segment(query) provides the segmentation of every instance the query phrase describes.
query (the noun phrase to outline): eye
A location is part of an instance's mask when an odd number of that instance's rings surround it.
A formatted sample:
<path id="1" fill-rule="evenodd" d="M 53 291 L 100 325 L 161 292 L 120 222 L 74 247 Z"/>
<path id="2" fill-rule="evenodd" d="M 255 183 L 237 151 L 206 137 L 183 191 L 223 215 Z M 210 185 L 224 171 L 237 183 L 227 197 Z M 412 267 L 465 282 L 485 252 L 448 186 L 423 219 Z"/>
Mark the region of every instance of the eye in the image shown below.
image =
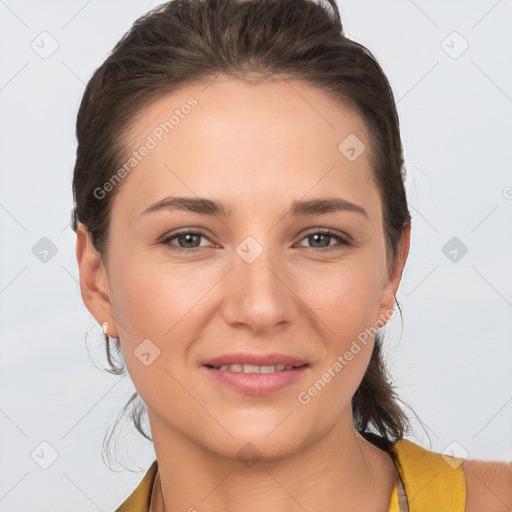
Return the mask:
<path id="1" fill-rule="evenodd" d="M 193 231 L 184 231 L 176 233 L 171 236 L 165 238 L 160 242 L 165 245 L 171 246 L 172 250 L 179 252 L 195 252 L 201 247 L 196 243 L 202 238 L 206 238 L 206 232 L 202 230 L 198 229 Z M 171 242 L 175 239 L 177 239 L 180 245 L 177 246 Z"/>
<path id="2" fill-rule="evenodd" d="M 179 232 L 165 238 L 160 242 L 168 246 L 174 251 L 191 253 L 196 252 L 201 248 L 200 241 L 201 238 L 208 239 L 205 231 L 198 229 Z M 351 245 L 346 238 L 336 231 L 332 230 L 320 230 L 311 232 L 301 239 L 307 240 L 315 244 L 321 244 L 317 246 L 310 247 L 321 252 L 335 250 L 339 250 L 344 246 Z M 339 244 L 331 244 L 328 242 L 334 239 Z M 174 244 L 172 241 L 176 239 L 179 245 Z"/>
<path id="3" fill-rule="evenodd" d="M 339 250 L 346 246 L 350 245 L 346 238 L 336 231 L 327 229 L 328 230 L 323 230 L 310 232 L 308 235 L 301 240 L 308 240 L 309 242 L 314 244 L 318 243 L 321 245 L 311 248 L 317 249 L 321 252 L 329 251 L 334 250 Z M 339 243 L 337 244 L 329 244 L 328 241 L 334 239 Z"/>

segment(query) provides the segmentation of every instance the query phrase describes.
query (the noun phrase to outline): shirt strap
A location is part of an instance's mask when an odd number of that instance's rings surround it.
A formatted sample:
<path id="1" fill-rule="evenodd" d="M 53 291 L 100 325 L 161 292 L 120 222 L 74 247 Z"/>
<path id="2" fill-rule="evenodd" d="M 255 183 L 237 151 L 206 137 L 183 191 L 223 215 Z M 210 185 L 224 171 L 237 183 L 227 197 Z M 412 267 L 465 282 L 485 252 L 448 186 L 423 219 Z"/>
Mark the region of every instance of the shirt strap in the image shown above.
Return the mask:
<path id="1" fill-rule="evenodd" d="M 404 487 L 409 512 L 425 512 L 425 510 L 434 510 L 438 512 L 465 512 L 466 486 L 462 463 L 465 459 L 430 451 L 406 439 L 398 441 L 389 448 L 396 455 L 395 464 Z"/>

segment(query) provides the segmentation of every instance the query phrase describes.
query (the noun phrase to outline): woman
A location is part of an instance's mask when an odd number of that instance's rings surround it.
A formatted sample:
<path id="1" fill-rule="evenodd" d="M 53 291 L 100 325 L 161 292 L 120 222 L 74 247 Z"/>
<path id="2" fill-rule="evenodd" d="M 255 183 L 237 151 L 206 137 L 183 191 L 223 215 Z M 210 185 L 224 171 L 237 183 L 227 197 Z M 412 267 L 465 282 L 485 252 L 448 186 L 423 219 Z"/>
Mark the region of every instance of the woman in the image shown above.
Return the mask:
<path id="1" fill-rule="evenodd" d="M 345 37 L 336 3 L 326 5 L 308 0 L 172 0 L 136 21 L 87 85 L 77 118 L 78 145 L 73 187 L 76 206 L 73 219 L 83 301 L 104 330 L 107 352 L 112 338 L 146 407 L 157 458 L 134 493 L 117 509 L 121 511 L 306 510 L 422 511 L 507 510 L 512 506 L 512 468 L 505 463 L 468 460 L 432 452 L 403 438 L 410 426 L 385 372 L 378 330 L 393 317 L 396 294 L 408 254 L 411 225 L 403 182 L 403 155 L 395 102 L 387 80 L 369 50 Z"/>

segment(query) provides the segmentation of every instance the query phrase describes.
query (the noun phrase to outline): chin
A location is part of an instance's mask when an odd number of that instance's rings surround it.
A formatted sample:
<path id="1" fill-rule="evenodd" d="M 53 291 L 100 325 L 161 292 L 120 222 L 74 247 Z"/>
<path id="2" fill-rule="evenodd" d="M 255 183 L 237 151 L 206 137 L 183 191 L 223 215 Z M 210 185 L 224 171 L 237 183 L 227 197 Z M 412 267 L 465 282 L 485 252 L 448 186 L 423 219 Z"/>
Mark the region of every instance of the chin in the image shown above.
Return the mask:
<path id="1" fill-rule="evenodd" d="M 240 461 L 247 467 L 251 467 L 258 462 L 270 462 L 284 459 L 296 453 L 301 447 L 295 443 L 285 442 L 280 443 L 278 442 L 270 443 L 267 438 L 258 440 L 248 437 L 236 439 L 231 446 L 226 447 L 227 451 L 223 451 L 219 454 L 227 458 Z"/>
<path id="2" fill-rule="evenodd" d="M 254 428 L 245 431 L 231 432 L 234 435 L 228 439 L 224 435 L 221 443 L 219 438 L 211 440 L 207 449 L 223 457 L 234 460 L 238 460 L 244 463 L 247 467 L 251 467 L 255 462 L 267 462 L 274 461 L 286 458 L 294 454 L 298 451 L 304 448 L 305 439 L 301 441 L 296 432 L 292 433 L 284 429 L 278 433 L 279 427 L 276 430 L 274 425 L 273 429 L 267 429 L 261 430 Z"/>

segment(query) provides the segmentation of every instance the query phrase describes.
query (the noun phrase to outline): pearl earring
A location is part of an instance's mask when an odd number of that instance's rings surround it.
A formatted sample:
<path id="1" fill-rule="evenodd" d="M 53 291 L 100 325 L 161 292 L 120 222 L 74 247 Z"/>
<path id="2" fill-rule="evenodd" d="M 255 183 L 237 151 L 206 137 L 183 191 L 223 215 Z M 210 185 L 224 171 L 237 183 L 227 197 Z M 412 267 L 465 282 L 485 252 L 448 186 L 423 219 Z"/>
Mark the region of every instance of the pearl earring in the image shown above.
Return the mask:
<path id="1" fill-rule="evenodd" d="M 104 334 L 107 335 L 109 334 L 107 334 L 108 326 L 108 321 L 104 321 L 102 325 L 102 329 Z"/>

